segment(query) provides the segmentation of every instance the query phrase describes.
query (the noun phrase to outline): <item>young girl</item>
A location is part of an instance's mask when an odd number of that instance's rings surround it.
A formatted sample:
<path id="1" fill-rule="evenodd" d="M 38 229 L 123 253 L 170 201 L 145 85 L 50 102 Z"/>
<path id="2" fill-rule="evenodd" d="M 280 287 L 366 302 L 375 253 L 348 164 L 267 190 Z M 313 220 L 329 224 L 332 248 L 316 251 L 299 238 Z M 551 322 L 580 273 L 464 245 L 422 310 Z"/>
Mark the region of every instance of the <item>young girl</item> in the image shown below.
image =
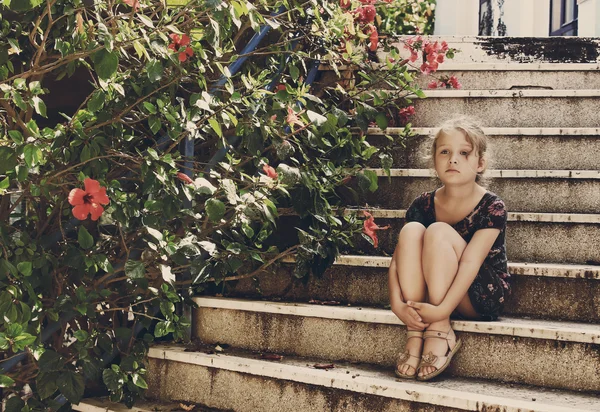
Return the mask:
<path id="1" fill-rule="evenodd" d="M 407 326 L 408 336 L 405 352 L 399 356 L 396 366 L 396 375 L 403 378 L 431 379 L 444 371 L 461 345 L 450 325 L 450 314 L 473 320 L 495 320 L 502 311 L 505 298 L 510 292 L 505 245 L 505 233 L 507 214 L 503 201 L 496 195 L 478 184 L 487 164 L 486 150 L 487 146 L 486 137 L 482 130 L 466 117 L 445 122 L 433 139 L 431 154 L 436 173 L 443 185 L 436 190 L 422 194 L 413 201 L 406 213 L 406 223 L 401 231 L 389 270 L 389 291 L 392 311 Z"/>

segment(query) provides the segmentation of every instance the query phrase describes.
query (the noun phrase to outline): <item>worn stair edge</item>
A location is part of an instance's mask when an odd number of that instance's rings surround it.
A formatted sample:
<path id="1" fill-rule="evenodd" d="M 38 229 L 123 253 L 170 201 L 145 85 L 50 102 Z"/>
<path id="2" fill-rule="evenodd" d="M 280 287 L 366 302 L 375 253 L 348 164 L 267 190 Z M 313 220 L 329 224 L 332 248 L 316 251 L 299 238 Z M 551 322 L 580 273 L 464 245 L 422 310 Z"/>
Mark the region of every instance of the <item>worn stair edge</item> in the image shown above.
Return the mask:
<path id="1" fill-rule="evenodd" d="M 422 90 L 427 98 L 506 98 L 552 98 L 575 97 L 600 97 L 600 90 L 590 89 L 554 90 L 537 89 L 503 90 L 496 90 L 492 89 L 486 90 L 430 90 Z"/>
<path id="2" fill-rule="evenodd" d="M 569 127 L 565 128 L 545 127 L 525 127 L 521 128 L 503 127 L 485 127 L 481 129 L 487 136 L 585 136 L 596 137 L 600 136 L 600 128 L 586 127 Z M 376 128 L 368 128 L 367 135 L 390 135 L 403 133 L 405 129 L 401 128 L 391 127 L 384 130 Z M 438 131 L 440 127 L 413 127 L 412 131 L 418 135 L 425 136 L 432 135 Z"/>
<path id="3" fill-rule="evenodd" d="M 588 265 L 564 264 L 538 263 L 531 263 L 509 262 L 508 265 L 509 272 L 514 275 L 525 276 L 550 277 L 561 278 L 574 278 L 600 280 L 600 266 Z M 335 260 L 334 265 L 343 266 L 375 267 L 388 268 L 392 257 L 376 256 L 348 255 L 341 255 Z M 295 263 L 295 257 L 291 256 L 281 260 L 285 263 Z"/>
<path id="4" fill-rule="evenodd" d="M 523 212 L 508 212 L 508 221 L 525 222 L 556 223 L 579 223 L 600 224 L 600 214 L 581 214 L 559 213 L 545 213 Z M 345 208 L 345 214 L 349 214 L 362 211 L 367 211 L 373 215 L 373 217 L 378 218 L 403 219 L 406 214 L 406 209 L 389 209 L 353 208 Z"/>
<path id="5" fill-rule="evenodd" d="M 519 64 L 509 63 L 454 63 L 448 62 L 440 65 L 436 73 L 447 71 L 540 71 L 564 71 L 568 72 L 577 71 L 596 71 L 600 70 L 600 64 L 596 63 L 523 63 Z M 373 63 L 371 69 L 380 70 L 387 70 L 387 64 Z M 322 71 L 333 71 L 332 66 L 323 63 L 318 69 Z M 339 71 L 345 71 L 349 69 L 349 66 L 341 65 L 337 67 Z M 407 66 L 409 71 L 420 71 L 419 67 Z"/>
<path id="6" fill-rule="evenodd" d="M 587 179 L 600 179 L 600 170 L 531 170 L 509 169 L 500 170 L 494 169 L 485 171 L 484 176 L 492 178 L 532 178 Z M 390 177 L 435 177 L 435 171 L 431 169 L 406 169 L 395 168 L 390 170 Z M 388 177 L 384 168 L 366 168 L 381 177 Z"/>
<path id="7" fill-rule="evenodd" d="M 193 300 L 200 307 L 276 314 L 309 317 L 382 324 L 404 325 L 390 310 L 363 307 L 349 307 L 327 306 L 298 303 L 275 302 L 215 297 L 197 297 Z M 600 344 L 600 325 L 586 324 L 582 323 L 539 320 L 533 320 L 502 317 L 499 321 L 489 322 L 453 320 L 452 325 L 455 331 L 511 336 L 572 342 Z"/>
<path id="8" fill-rule="evenodd" d="M 128 408 L 126 405 L 108 401 L 103 399 L 92 398 L 83 400 L 77 405 L 72 405 L 72 409 L 75 411 L 84 412 L 133 412 L 131 411 L 140 412 L 154 412 L 162 410 L 169 411 L 178 406 L 178 403 L 173 402 L 168 405 L 152 403 L 150 402 L 136 402 L 133 409 Z"/>
<path id="9" fill-rule="evenodd" d="M 152 347 L 149 352 L 150 358 L 176 362 L 264 377 L 353 392 L 443 407 L 477 411 L 501 410 L 508 412 L 540 411 L 557 412 L 595 410 L 597 399 L 589 395 L 566 391 L 543 391 L 537 388 L 521 386 L 511 386 L 491 382 L 465 379 L 448 379 L 437 382 L 402 381 L 395 379 L 389 371 L 367 366 L 338 362 L 334 369 L 322 370 L 307 366 L 316 363 L 313 359 L 287 356 L 276 362 L 256 359 L 249 355 L 241 356 L 232 350 L 233 354 L 208 354 L 200 352 L 186 352 L 184 347 Z"/>

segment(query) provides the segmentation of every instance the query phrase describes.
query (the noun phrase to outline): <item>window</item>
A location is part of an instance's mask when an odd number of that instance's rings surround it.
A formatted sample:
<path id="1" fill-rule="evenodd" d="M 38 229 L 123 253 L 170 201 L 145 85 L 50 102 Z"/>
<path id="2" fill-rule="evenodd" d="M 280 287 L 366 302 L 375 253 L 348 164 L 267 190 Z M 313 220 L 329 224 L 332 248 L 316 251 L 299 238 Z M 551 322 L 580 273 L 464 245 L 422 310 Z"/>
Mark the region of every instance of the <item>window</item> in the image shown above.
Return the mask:
<path id="1" fill-rule="evenodd" d="M 551 0 L 550 5 L 550 36 L 577 36 L 577 19 L 578 11 L 577 0 Z"/>

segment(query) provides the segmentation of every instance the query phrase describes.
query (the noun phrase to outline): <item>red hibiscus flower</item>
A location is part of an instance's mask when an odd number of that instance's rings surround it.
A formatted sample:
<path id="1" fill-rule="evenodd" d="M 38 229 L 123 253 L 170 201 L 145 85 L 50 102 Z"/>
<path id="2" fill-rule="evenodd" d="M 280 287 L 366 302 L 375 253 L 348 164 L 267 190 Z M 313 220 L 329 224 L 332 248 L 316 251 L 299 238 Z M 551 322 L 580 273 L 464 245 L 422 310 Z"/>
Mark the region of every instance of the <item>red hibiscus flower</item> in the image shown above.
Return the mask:
<path id="1" fill-rule="evenodd" d="M 378 34 L 376 27 L 370 24 L 368 29 L 369 39 L 369 50 L 374 51 L 378 50 L 377 49 L 379 37 Z"/>
<path id="2" fill-rule="evenodd" d="M 389 229 L 390 226 L 380 227 L 374 222 L 374 218 L 369 212 L 363 211 L 364 215 L 368 218 L 364 221 L 363 232 L 373 240 L 374 247 L 377 248 L 378 246 L 378 238 L 375 230 L 382 230 Z"/>
<path id="3" fill-rule="evenodd" d="M 123 2 L 133 8 L 134 12 L 137 12 L 140 6 L 139 0 L 123 0 Z"/>
<path id="4" fill-rule="evenodd" d="M 267 176 L 273 179 L 277 179 L 278 177 L 278 175 L 274 168 L 268 165 L 269 164 L 264 164 L 263 166 L 263 170 Z"/>
<path id="5" fill-rule="evenodd" d="M 91 214 L 92 220 L 96 221 L 103 214 L 104 208 L 100 205 L 107 205 L 109 202 L 105 187 L 101 187 L 98 181 L 87 177 L 84 181 L 85 191 L 78 188 L 72 189 L 68 197 L 69 202 L 73 207 L 72 212 L 75 217 L 80 220 L 85 220 Z"/>
<path id="6" fill-rule="evenodd" d="M 187 175 L 185 173 L 179 172 L 178 171 L 177 176 L 180 180 L 186 184 L 192 184 L 194 183 L 192 179 Z"/>
<path id="7" fill-rule="evenodd" d="M 173 42 L 168 46 L 168 48 L 178 53 L 178 57 L 180 62 L 186 62 L 187 58 L 193 56 L 193 51 L 191 47 L 189 47 L 190 41 L 190 37 L 184 34 L 180 37 L 177 33 L 173 33 L 169 35 L 169 36 Z"/>

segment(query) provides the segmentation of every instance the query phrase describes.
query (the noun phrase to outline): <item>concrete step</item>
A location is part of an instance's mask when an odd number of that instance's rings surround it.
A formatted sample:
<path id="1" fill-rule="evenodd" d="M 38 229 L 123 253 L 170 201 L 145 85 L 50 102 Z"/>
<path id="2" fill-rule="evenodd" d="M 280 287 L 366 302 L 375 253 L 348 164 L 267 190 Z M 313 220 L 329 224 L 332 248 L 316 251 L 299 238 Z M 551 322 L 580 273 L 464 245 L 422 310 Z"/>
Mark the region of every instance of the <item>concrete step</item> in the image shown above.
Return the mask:
<path id="1" fill-rule="evenodd" d="M 388 286 L 388 269 L 391 257 L 374 256 L 342 255 L 337 259 L 335 264 L 319 277 L 311 276 L 306 280 L 296 278 L 293 274 L 293 265 L 285 265 L 279 268 L 275 277 L 272 273 L 263 273 L 254 280 L 244 279 L 229 287 L 225 296 L 305 302 L 315 299 L 324 302 L 336 302 L 340 304 L 363 305 L 378 307 L 389 307 Z M 583 265 L 522 263 L 509 261 L 509 271 L 512 275 L 512 295 L 506 300 L 505 311 L 506 316 L 523 317 L 531 317 L 539 319 L 573 321 L 600 324 L 600 266 Z"/>
<path id="2" fill-rule="evenodd" d="M 428 89 L 431 81 L 439 80 L 443 77 L 456 76 L 463 90 L 523 90 L 532 89 L 563 90 L 600 89 L 600 64 L 596 63 L 589 64 L 567 63 L 530 63 L 520 64 L 498 63 L 480 63 L 466 64 L 455 63 L 451 61 L 443 63 L 435 73 L 428 75 L 420 74 L 419 61 L 409 64 L 409 70 L 413 75 L 418 85 L 423 89 Z M 329 66 L 321 66 L 322 73 L 319 83 L 325 85 L 329 85 L 340 79 L 348 79 L 348 71 L 352 67 L 344 66 L 338 67 L 338 71 L 343 74 L 340 78 Z M 388 69 L 387 64 L 372 64 L 373 69 L 385 73 Z M 386 82 L 376 83 L 371 88 L 386 88 Z M 356 74 L 356 84 L 361 80 Z"/>
<path id="3" fill-rule="evenodd" d="M 544 262 L 586 264 L 600 264 L 600 214 L 523 213 L 509 212 L 506 235 L 507 255 L 514 261 Z M 383 226 L 390 225 L 390 230 L 378 231 L 379 245 L 378 250 L 374 249 L 362 236 L 357 236 L 356 246 L 347 252 L 354 250 L 374 254 L 393 254 L 397 241 L 399 232 L 404 224 L 405 210 L 384 210 L 376 209 L 370 211 L 377 220 L 377 224 Z"/>
<path id="4" fill-rule="evenodd" d="M 193 334 L 205 344 L 224 343 L 240 348 L 301 356 L 319 357 L 327 362 L 341 360 L 393 367 L 397 354 L 403 349 L 405 342 L 405 329 L 392 311 L 363 307 L 343 307 L 202 297 L 194 299 L 198 306 L 193 323 Z M 453 321 L 453 327 L 463 341 L 463 346 L 450 366 L 448 374 L 454 376 L 529 384 L 552 388 L 600 392 L 600 325 L 549 321 L 503 318 L 497 322 Z"/>
<path id="5" fill-rule="evenodd" d="M 466 114 L 482 121 L 486 127 L 589 127 L 596 128 L 600 126 L 600 118 L 597 114 L 597 109 L 600 99 L 600 90 L 425 90 L 426 99 L 413 99 L 416 113 L 410 120 L 413 126 L 424 127 L 438 127 L 444 120 Z"/>
<path id="6" fill-rule="evenodd" d="M 203 403 L 213 407 L 243 412 L 296 412 L 300 411 L 329 412 L 334 411 L 363 412 L 419 411 L 423 412 L 476 411 L 494 411 L 517 412 L 533 411 L 558 412 L 591 411 L 600 409 L 600 401 L 593 395 L 567 391 L 557 391 L 521 385 L 507 385 L 479 380 L 450 378 L 425 383 L 395 379 L 391 369 L 359 364 L 335 363 L 332 369 L 324 370 L 313 367 L 321 360 L 310 358 L 285 357 L 279 361 L 258 360 L 259 355 L 238 350 L 228 349 L 226 354 L 211 354 L 187 351 L 183 346 L 152 347 L 149 356 L 149 396 Z"/>
<path id="7" fill-rule="evenodd" d="M 506 205 L 508 210 L 517 210 L 523 212 L 562 213 L 598 213 L 600 201 L 600 170 L 580 170 L 576 171 L 564 170 L 505 170 L 488 170 L 487 175 L 490 179 L 487 188 L 502 198 Z M 428 169 L 391 169 L 392 177 L 388 179 L 383 169 L 372 169 L 380 176 L 379 183 L 379 189 L 373 193 L 366 194 L 359 202 L 364 203 L 382 208 L 408 208 L 413 200 L 423 192 L 430 191 L 441 185 L 432 176 L 432 171 Z"/>
<path id="8" fill-rule="evenodd" d="M 463 64 L 443 63 L 437 72 L 430 76 L 422 75 L 418 76 L 418 83 L 423 89 L 427 89 L 430 82 L 435 79 L 444 76 L 457 76 L 463 90 L 516 90 L 539 89 L 555 90 L 582 89 L 600 89 L 600 64 L 579 64 L 575 63 L 557 64 L 497 64 L 493 63 L 483 64 Z"/>
<path id="9" fill-rule="evenodd" d="M 112 402 L 106 398 L 88 398 L 83 400 L 77 405 L 72 405 L 72 410 L 82 412 L 176 412 L 214 412 L 225 411 L 221 409 L 210 408 L 200 405 L 187 402 L 169 402 L 142 400 L 137 401 L 132 409 L 123 404 Z"/>
<path id="10" fill-rule="evenodd" d="M 598 169 L 598 155 L 600 151 L 600 128 L 509 128 L 483 128 L 488 137 L 490 158 L 492 167 L 496 169 L 534 169 L 591 170 Z M 425 158 L 429 153 L 431 142 L 429 136 L 433 136 L 437 130 L 433 128 L 413 128 L 417 136 L 404 140 L 399 140 L 392 150 L 394 168 L 429 168 L 429 163 Z M 389 128 L 384 131 L 377 128 L 369 128 L 368 133 L 368 141 L 374 145 L 379 146 L 390 143 L 385 135 L 395 137 L 402 133 L 403 128 Z M 371 166 L 381 167 L 380 161 L 375 155 Z"/>
<path id="11" fill-rule="evenodd" d="M 461 36 L 423 36 L 432 41 L 446 41 L 450 47 L 460 50 L 450 62 L 454 64 L 465 64 L 470 65 L 475 63 L 519 65 L 529 63 L 539 64 L 554 63 L 587 63 L 591 64 L 600 62 L 600 39 L 594 38 L 566 37 L 541 37 L 537 38 L 527 37 Z M 403 57 L 409 57 L 410 53 L 404 49 L 404 43 L 396 43 L 401 51 Z M 379 50 L 378 55 L 382 62 L 386 61 L 387 53 Z M 400 40 L 404 41 L 415 36 L 401 36 Z"/>

